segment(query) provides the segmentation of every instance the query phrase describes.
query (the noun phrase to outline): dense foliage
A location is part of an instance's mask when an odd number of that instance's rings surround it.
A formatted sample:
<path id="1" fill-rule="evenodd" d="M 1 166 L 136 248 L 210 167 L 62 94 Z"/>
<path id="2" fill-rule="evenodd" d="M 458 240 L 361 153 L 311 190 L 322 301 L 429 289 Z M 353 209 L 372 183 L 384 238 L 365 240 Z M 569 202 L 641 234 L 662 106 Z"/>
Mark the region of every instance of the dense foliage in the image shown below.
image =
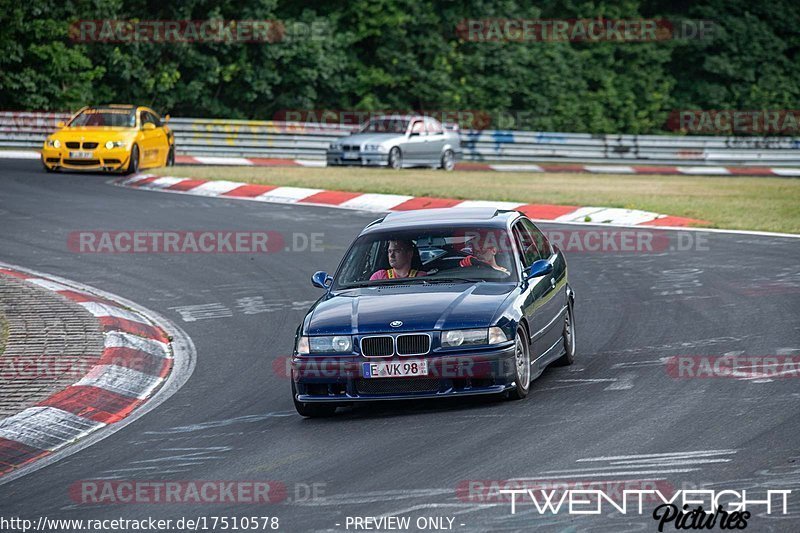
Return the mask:
<path id="1" fill-rule="evenodd" d="M 415 0 L 262 0 L 246 2 L 231 0 L 188 0 L 177 2 L 146 0 L 38 0 L 31 2 L 0 0 L 0 110 L 72 110 L 86 103 L 137 102 L 177 116 L 268 119 L 285 109 L 368 109 L 479 110 L 508 117 L 503 127 L 552 131 L 649 133 L 663 131 L 668 114 L 672 109 L 800 109 L 800 5 L 794 0 L 707 0 L 693 1 L 644 0 L 596 1 L 456 0 L 435 2 Z M 456 30 L 464 19 L 571 19 L 600 17 L 611 19 L 708 19 L 714 22 L 714 33 L 702 39 L 677 39 L 648 42 L 474 42 Z M 162 43 L 76 42 L 69 31 L 77 20 L 197 20 L 208 19 L 277 20 L 325 30 L 313 39 L 287 29 L 284 39 L 273 43 Z"/>

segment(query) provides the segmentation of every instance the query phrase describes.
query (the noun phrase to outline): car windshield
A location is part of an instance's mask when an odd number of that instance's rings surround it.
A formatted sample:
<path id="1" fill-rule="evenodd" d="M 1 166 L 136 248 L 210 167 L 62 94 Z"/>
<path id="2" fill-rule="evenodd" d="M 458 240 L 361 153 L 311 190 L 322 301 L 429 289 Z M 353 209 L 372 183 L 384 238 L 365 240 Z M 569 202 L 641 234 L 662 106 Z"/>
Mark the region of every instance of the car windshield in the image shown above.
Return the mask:
<path id="1" fill-rule="evenodd" d="M 431 284 L 445 281 L 490 282 L 507 282 L 516 280 L 516 269 L 513 250 L 508 232 L 501 228 L 488 228 L 471 226 L 385 232 L 364 235 L 355 242 L 343 260 L 335 278 L 334 290 L 385 284 L 408 283 Z"/>
<path id="2" fill-rule="evenodd" d="M 409 121 L 408 119 L 402 118 L 385 117 L 383 118 L 376 118 L 371 120 L 363 126 L 360 132 L 363 133 L 396 133 L 401 134 L 405 133 L 408 127 Z"/>
<path id="3" fill-rule="evenodd" d="M 99 126 L 100 127 L 135 127 L 136 121 L 134 109 L 92 108 L 83 111 L 70 122 L 69 127 Z"/>

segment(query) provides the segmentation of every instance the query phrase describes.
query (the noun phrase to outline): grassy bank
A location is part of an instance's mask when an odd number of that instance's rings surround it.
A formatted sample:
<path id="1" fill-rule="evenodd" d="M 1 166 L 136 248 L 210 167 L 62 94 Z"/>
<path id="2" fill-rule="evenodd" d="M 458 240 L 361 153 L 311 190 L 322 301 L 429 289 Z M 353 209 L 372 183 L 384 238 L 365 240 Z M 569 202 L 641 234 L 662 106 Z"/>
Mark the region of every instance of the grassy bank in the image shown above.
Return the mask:
<path id="1" fill-rule="evenodd" d="M 338 190 L 466 199 L 496 200 L 583 206 L 597 206 L 639 209 L 709 221 L 706 227 L 800 233 L 800 179 L 764 177 L 734 177 L 590 174 L 576 173 L 540 173 L 477 171 L 456 171 L 448 173 L 425 169 L 412 169 L 395 172 L 384 169 L 281 167 L 239 167 L 181 166 L 155 171 L 167 175 Z"/>

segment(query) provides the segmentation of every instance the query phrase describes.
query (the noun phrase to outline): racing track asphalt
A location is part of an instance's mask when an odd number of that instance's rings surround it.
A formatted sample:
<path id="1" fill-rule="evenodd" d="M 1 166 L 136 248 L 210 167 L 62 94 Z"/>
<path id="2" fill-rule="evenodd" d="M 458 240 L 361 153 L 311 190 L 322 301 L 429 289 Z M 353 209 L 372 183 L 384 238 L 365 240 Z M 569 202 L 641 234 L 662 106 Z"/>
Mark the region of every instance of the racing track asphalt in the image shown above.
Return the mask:
<path id="1" fill-rule="evenodd" d="M 794 489 L 788 516 L 750 519 L 754 531 L 795 531 L 800 515 L 800 381 L 795 378 L 760 380 L 670 378 L 661 358 L 680 355 L 800 355 L 800 240 L 765 236 L 703 233 L 708 250 L 688 252 L 568 254 L 571 282 L 577 293 L 578 357 L 573 367 L 548 369 L 532 386 L 532 393 L 523 403 L 482 400 L 364 405 L 324 420 L 305 420 L 293 413 L 288 380 L 273 373 L 273 360 L 289 354 L 295 329 L 309 304 L 321 294 L 308 281 L 315 269 L 334 270 L 348 243 L 376 215 L 327 208 L 264 204 L 140 191 L 111 186 L 105 175 L 45 174 L 37 161 L 0 161 L 0 260 L 85 283 L 130 299 L 175 321 L 192 337 L 198 351 L 195 372 L 183 388 L 153 411 L 103 440 L 63 460 L 0 487 L 0 515 L 30 518 L 175 518 L 207 515 L 278 515 L 284 531 L 343 530 L 345 516 L 393 514 L 408 509 L 411 516 L 455 515 L 456 531 L 528 530 L 535 525 L 545 530 L 654 531 L 656 523 L 648 516 L 539 516 L 530 512 L 511 515 L 508 503 L 482 508 L 456 498 L 456 488 L 466 480 L 500 480 L 522 477 L 571 481 L 662 480 L 677 488 Z M 70 230 L 274 230 L 285 234 L 322 232 L 326 252 L 284 252 L 262 255 L 77 254 L 66 249 Z M 286 483 L 292 501 L 302 484 L 319 483 L 325 497 L 270 506 L 166 504 L 75 505 L 67 491 L 75 481 L 99 478 L 151 480 L 277 480 Z M 231 316 L 185 322 L 177 307 L 218 303 L 210 311 Z M 668 453 L 660 459 L 609 460 L 602 457 Z M 260 296 L 266 307 L 252 307 Z"/>

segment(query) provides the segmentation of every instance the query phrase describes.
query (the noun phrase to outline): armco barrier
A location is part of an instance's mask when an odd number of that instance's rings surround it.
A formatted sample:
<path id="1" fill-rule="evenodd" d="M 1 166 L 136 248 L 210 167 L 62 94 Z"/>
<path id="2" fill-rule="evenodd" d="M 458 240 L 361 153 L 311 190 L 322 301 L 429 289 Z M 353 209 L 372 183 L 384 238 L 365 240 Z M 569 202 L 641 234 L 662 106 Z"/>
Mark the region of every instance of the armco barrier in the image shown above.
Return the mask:
<path id="1" fill-rule="evenodd" d="M 622 163 L 627 164 L 691 165 L 800 166 L 800 137 L 673 136 L 663 135 L 604 135 L 514 131 L 483 130 L 460 132 L 465 160 L 506 162 Z M 168 122 L 176 136 L 176 144 L 179 155 L 283 158 L 318 160 L 325 159 L 325 150 L 332 141 L 349 133 L 351 129 L 337 125 L 292 123 L 288 122 L 209 119 L 173 118 Z M 56 123 L 70 117 L 64 113 L 0 112 L 0 148 L 39 148 L 47 134 L 56 129 Z"/>

